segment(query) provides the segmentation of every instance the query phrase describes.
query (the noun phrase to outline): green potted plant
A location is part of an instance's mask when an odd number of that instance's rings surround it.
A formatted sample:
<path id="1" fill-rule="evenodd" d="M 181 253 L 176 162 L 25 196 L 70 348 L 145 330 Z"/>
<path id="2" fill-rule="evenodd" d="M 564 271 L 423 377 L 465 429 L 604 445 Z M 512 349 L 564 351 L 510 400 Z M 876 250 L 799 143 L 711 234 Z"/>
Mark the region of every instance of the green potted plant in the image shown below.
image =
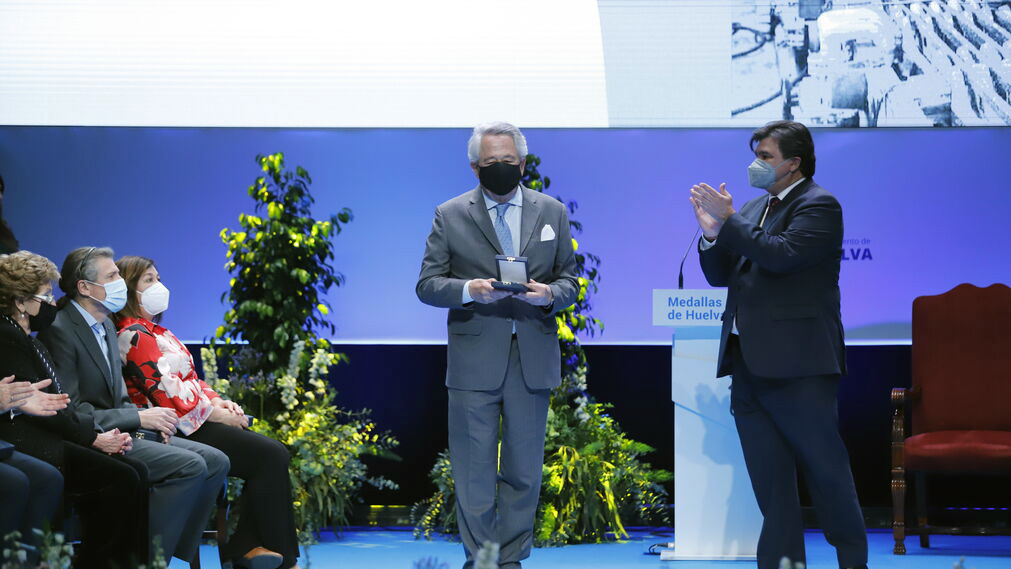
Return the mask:
<path id="1" fill-rule="evenodd" d="M 257 415 L 252 429 L 285 443 L 292 453 L 290 468 L 296 519 L 302 541 L 308 543 L 321 528 L 347 525 L 362 484 L 391 489 L 397 486 L 383 477 L 370 476 L 362 459 L 367 456 L 396 457 L 391 450 L 399 443 L 391 434 L 380 432 L 366 410 L 354 412 L 336 406 L 336 393 L 327 380 L 333 366 L 349 361 L 345 354 L 333 352 L 330 342 L 320 334 L 334 331 L 327 293 L 344 282 L 344 277 L 333 268 L 334 239 L 353 218 L 347 207 L 321 220 L 313 217 L 310 173 L 298 165 L 293 171 L 285 167 L 283 153 L 255 157 L 262 173 L 247 190 L 255 204 L 253 214 L 239 214 L 240 230 L 223 229 L 220 235 L 227 248 L 226 270 L 232 275 L 229 288 L 221 297 L 230 305 L 212 343 L 213 348 L 202 351 L 205 379 L 211 386 Z M 219 373 L 218 358 L 224 361 L 226 372 Z"/>

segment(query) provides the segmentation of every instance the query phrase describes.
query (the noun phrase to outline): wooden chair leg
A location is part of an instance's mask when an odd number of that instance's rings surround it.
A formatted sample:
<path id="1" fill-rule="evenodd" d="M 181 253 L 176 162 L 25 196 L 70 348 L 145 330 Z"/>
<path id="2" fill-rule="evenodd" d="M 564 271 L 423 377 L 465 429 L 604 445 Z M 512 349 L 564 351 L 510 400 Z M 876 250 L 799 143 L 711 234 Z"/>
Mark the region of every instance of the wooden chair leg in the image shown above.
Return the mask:
<path id="1" fill-rule="evenodd" d="M 929 527 L 926 491 L 926 474 L 922 472 L 916 472 L 915 476 L 916 496 L 917 523 L 923 533 L 920 533 L 919 540 L 921 548 L 929 549 L 930 545 L 930 536 L 927 532 Z"/>
<path id="2" fill-rule="evenodd" d="M 904 468 L 900 467 L 892 467 L 891 491 L 893 504 L 893 536 L 895 543 L 893 550 L 893 554 L 898 555 L 903 555 L 907 552 L 904 544 L 905 534 L 905 507 L 906 481 Z"/>

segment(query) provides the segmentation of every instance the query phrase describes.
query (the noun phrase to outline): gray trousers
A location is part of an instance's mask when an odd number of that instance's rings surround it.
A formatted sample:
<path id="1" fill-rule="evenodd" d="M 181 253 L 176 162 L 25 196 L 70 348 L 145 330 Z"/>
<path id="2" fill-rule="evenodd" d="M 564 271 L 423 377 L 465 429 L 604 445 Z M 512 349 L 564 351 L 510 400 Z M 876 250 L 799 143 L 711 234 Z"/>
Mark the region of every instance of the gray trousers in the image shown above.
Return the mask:
<path id="1" fill-rule="evenodd" d="M 500 543 L 500 567 L 512 569 L 520 567 L 520 561 L 529 557 L 533 538 L 533 526 L 540 490 L 547 414 L 551 390 L 532 390 L 527 388 L 523 378 L 517 341 L 513 337 L 506 375 L 500 387 L 492 391 L 473 391 L 449 389 L 448 422 L 450 456 L 456 492 L 458 525 L 467 557 L 464 569 L 473 567 L 473 557 L 484 541 Z M 498 445 L 501 424 L 501 452 Z"/>
<path id="2" fill-rule="evenodd" d="M 217 495 L 221 490 L 230 467 L 227 456 L 215 448 L 178 437 L 171 437 L 168 444 L 138 439 L 134 439 L 133 448 L 126 456 L 144 463 L 147 468 L 152 487 L 149 505 L 150 531 L 151 539 L 160 536 L 162 550 L 166 560 L 173 556 L 185 561 L 191 561 L 197 552 L 202 532 L 207 524 Z"/>

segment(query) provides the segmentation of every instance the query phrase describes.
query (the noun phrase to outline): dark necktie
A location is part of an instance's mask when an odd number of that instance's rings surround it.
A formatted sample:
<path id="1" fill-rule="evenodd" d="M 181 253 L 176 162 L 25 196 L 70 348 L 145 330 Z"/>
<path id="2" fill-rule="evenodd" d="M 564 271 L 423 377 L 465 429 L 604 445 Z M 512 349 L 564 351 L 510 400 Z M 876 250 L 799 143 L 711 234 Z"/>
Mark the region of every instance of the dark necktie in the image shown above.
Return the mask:
<path id="1" fill-rule="evenodd" d="M 759 227 L 764 227 L 765 222 L 767 221 L 770 215 L 772 215 L 774 208 L 782 201 L 777 197 L 773 196 L 768 200 L 767 208 L 760 221 Z"/>

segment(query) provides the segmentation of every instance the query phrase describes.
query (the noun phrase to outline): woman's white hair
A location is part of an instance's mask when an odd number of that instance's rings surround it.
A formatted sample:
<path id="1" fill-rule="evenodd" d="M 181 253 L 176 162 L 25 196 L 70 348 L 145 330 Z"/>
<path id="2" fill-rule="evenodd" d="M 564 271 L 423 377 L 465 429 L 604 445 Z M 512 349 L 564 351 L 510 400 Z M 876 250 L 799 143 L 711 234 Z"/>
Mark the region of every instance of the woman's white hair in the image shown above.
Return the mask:
<path id="1" fill-rule="evenodd" d="M 487 134 L 496 135 L 508 135 L 512 137 L 518 153 L 518 158 L 521 160 L 525 159 L 527 152 L 527 145 L 525 137 L 519 129 L 519 128 L 509 123 L 500 121 L 486 123 L 479 125 L 474 128 L 467 147 L 469 161 L 472 163 L 477 163 L 479 159 L 480 147 L 483 136 Z"/>

